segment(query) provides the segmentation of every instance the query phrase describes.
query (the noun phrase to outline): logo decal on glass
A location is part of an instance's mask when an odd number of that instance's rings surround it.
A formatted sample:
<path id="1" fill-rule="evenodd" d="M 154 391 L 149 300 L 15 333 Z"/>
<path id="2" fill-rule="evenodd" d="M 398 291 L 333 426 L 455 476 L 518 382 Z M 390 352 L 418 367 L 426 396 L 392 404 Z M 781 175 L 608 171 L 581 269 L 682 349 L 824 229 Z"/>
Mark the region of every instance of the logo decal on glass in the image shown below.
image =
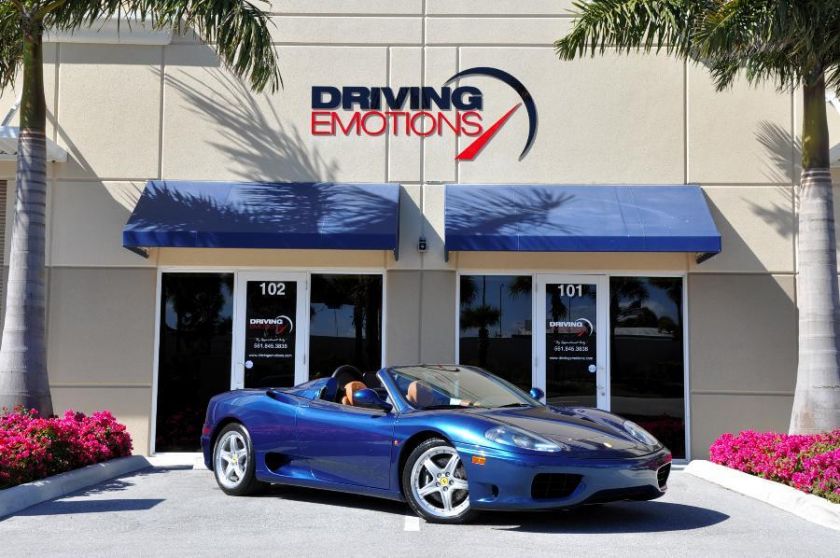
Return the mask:
<path id="1" fill-rule="evenodd" d="M 286 333 L 291 333 L 294 329 L 294 324 L 292 319 L 284 315 L 273 318 L 266 319 L 260 318 L 251 318 L 249 321 L 249 329 L 253 330 L 272 331 L 276 334 L 280 335 Z"/>
<path id="2" fill-rule="evenodd" d="M 578 318 L 573 321 L 548 321 L 548 326 L 552 331 L 552 333 L 564 333 L 575 334 L 579 337 L 590 336 L 596 331 L 591 321 L 585 318 Z"/>

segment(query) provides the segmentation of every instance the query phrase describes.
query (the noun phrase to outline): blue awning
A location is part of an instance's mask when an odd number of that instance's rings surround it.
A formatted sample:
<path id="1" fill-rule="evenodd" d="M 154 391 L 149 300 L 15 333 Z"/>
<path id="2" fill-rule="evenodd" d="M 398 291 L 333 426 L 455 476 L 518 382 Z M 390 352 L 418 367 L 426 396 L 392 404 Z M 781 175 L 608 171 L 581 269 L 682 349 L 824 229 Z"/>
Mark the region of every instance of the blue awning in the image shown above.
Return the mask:
<path id="1" fill-rule="evenodd" d="M 721 251 L 721 237 L 715 225 L 701 189 L 694 185 L 641 186 L 563 185 L 491 185 L 460 184 L 446 186 L 445 203 L 445 242 L 447 251 L 642 252 L 694 252 L 704 254 L 715 254 Z"/>
<path id="2" fill-rule="evenodd" d="M 397 250 L 399 243 L 399 184 L 300 183 L 149 181 L 123 231 L 123 243 L 126 248 L 171 247 L 219 248 L 332 249 L 365 250 Z"/>

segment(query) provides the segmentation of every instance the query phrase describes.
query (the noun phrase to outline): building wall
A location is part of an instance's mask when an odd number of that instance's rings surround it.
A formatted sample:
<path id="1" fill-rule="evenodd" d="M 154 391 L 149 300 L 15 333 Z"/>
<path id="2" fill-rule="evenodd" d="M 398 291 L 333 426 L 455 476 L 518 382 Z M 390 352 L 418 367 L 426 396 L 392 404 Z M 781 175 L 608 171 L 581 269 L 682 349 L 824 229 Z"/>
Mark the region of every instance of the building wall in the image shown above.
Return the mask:
<path id="1" fill-rule="evenodd" d="M 657 56 L 613 55 L 571 62 L 558 61 L 550 44 L 570 27 L 570 1 L 387 0 L 306 2 L 274 0 L 274 31 L 285 86 L 278 93 L 254 94 L 222 68 L 211 48 L 186 35 L 165 46 L 52 43 L 45 50 L 49 136 L 71 153 L 68 163 L 50 164 L 48 245 L 50 369 L 56 407 L 109 408 L 129 423 L 138 451 L 147 450 L 154 350 L 156 269 L 161 266 L 374 267 L 386 269 L 388 363 L 453 360 L 456 270 L 652 271 L 687 274 L 692 453 L 705 456 L 709 442 L 722 431 L 744 427 L 784 429 L 790 412 L 796 359 L 794 182 L 797 170 L 798 95 L 737 83 L 730 91 L 716 93 L 704 69 Z M 443 248 L 443 186 L 447 182 L 568 183 L 701 183 L 723 237 L 723 253 L 700 265 L 686 254 L 531 254 L 457 253 L 445 262 Z M 121 230 L 148 179 L 196 179 L 387 181 L 402 183 L 400 260 L 381 252 L 153 250 L 148 260 L 121 248 Z M 526 119 L 514 117 L 475 162 L 455 162 L 455 155 L 466 146 L 450 137 L 314 137 L 309 134 L 310 87 L 315 84 L 440 85 L 460 69 L 489 64 L 510 71 L 526 84 L 537 102 L 540 124 L 536 142 L 526 159 L 517 161 L 526 130 Z M 486 114 L 501 114 L 513 101 L 505 85 L 476 78 L 486 95 Z M 0 96 L 0 115 L 14 101 L 15 91 Z M 0 162 L 0 179 L 14 177 L 13 164 Z M 830 111 L 832 131 L 840 134 L 840 117 Z M 415 249 L 420 235 L 428 239 L 428 252 Z M 11 216 L 14 192 L 10 182 L 7 216 Z"/>

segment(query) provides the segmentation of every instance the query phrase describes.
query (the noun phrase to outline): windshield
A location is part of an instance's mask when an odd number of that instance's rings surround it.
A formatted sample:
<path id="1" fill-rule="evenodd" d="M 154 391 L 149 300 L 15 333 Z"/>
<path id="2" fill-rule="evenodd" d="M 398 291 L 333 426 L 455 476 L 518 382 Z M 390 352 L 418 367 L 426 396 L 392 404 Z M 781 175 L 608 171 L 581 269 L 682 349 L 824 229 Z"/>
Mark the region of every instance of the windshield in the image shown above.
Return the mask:
<path id="1" fill-rule="evenodd" d="M 489 408 L 539 405 L 539 403 L 514 386 L 486 372 L 459 366 L 426 366 L 399 367 L 388 370 L 402 396 L 414 409 L 424 409 L 471 406 Z"/>

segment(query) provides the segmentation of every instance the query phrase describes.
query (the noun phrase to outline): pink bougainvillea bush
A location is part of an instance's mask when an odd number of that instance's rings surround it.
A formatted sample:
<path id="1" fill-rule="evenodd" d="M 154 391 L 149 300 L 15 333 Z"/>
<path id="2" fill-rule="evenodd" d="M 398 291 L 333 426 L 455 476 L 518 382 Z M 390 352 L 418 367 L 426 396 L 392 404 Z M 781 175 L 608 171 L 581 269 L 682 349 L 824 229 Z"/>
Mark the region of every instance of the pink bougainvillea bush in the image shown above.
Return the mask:
<path id="1" fill-rule="evenodd" d="M 113 458 L 131 455 L 132 445 L 131 438 L 124 425 L 117 422 L 109 411 L 100 411 L 88 416 L 82 413 L 69 410 L 61 417 L 42 418 L 36 411 L 17 408 L 11 412 L 4 412 L 0 417 L 0 490 L 12 486 Z"/>
<path id="2" fill-rule="evenodd" d="M 744 431 L 736 435 L 726 433 L 716 440 L 710 448 L 710 461 L 748 473 L 789 485 L 825 498 L 835 503 L 840 503 L 840 428 L 831 432 L 815 435 L 792 435 L 768 432 Z"/>

